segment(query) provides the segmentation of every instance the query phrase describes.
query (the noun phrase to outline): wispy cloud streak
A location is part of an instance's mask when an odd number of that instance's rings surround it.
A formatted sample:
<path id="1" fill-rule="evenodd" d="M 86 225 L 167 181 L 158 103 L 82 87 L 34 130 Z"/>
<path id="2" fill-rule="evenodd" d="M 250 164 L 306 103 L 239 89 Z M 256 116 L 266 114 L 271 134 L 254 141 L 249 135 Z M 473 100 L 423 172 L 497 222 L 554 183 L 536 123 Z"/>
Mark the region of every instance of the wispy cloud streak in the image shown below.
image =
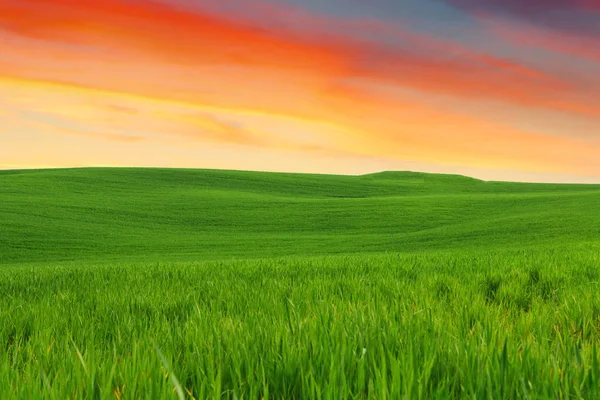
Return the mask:
<path id="1" fill-rule="evenodd" d="M 545 65 L 533 57 L 522 57 L 524 46 L 574 55 L 596 62 L 597 29 L 588 17 L 599 13 L 595 0 L 541 2 L 444 0 L 448 4 L 475 17 L 483 31 L 505 47 L 487 48 L 476 41 L 444 37 L 437 32 L 415 29 L 415 21 L 380 20 L 319 13 L 312 7 L 297 7 L 286 2 L 252 1 L 196 2 L 125 0 L 20 0 L 0 3 L 0 38 L 5 50 L 0 56 L 0 83 L 11 89 L 0 96 L 0 101 L 18 104 L 20 116 L 13 116 L 12 127 L 31 119 L 50 129 L 110 142 L 125 142 L 147 147 L 168 140 L 181 146 L 203 143 L 238 148 L 241 153 L 261 149 L 305 152 L 307 159 L 317 153 L 393 158 L 426 162 L 600 175 L 594 156 L 599 150 L 596 143 L 575 138 L 567 132 L 549 135 L 545 120 L 502 121 L 504 109 L 554 113 L 561 119 L 600 120 L 600 85 L 562 72 L 562 68 Z M 493 122 L 478 116 L 470 105 L 474 102 L 496 105 L 498 116 Z M 433 106 L 428 100 L 442 96 L 452 100 L 453 107 Z M 423 94 L 419 100 L 407 94 L 409 90 Z"/>

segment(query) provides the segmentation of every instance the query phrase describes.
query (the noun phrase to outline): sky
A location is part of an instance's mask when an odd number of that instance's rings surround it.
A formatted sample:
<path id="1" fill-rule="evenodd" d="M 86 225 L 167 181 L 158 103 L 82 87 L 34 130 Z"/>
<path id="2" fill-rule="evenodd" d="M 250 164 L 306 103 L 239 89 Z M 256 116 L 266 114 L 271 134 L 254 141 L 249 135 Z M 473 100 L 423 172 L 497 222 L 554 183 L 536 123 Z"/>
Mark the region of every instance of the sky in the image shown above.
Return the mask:
<path id="1" fill-rule="evenodd" d="M 77 0 L 1 0 L 0 9 L 0 169 L 97 166 L 175 167 L 348 174 L 359 174 L 387 170 L 405 170 L 463 174 L 490 180 L 600 183 L 600 0 Z"/>

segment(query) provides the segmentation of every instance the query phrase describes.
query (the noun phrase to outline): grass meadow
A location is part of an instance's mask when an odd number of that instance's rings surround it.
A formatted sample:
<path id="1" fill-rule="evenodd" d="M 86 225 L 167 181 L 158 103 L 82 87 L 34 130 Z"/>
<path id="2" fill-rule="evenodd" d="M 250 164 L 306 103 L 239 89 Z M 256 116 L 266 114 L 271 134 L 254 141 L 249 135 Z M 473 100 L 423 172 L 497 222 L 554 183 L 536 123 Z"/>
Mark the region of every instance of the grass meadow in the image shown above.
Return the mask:
<path id="1" fill-rule="evenodd" d="M 0 399 L 37 399 L 263 399 L 589 399 L 600 398 L 600 186 L 491 183 L 463 177 L 407 173 L 386 173 L 354 177 L 190 170 L 128 169 L 78 169 L 0 172 Z"/>

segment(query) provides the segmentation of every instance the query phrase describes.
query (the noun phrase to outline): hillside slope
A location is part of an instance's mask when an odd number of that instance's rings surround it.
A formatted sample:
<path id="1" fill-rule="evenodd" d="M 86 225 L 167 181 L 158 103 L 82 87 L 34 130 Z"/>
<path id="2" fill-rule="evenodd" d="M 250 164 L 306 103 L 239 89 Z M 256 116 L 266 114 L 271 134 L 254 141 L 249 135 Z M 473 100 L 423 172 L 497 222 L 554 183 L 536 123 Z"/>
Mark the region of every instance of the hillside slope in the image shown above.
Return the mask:
<path id="1" fill-rule="evenodd" d="M 389 172 L 360 176 L 340 176 L 201 170 L 155 169 L 64 169 L 53 170 L 0 171 L 0 263 L 76 260 L 141 259 L 216 259 L 220 258 L 379 252 L 402 252 L 478 248 L 496 248 L 600 244 L 600 186 L 485 182 L 465 177 L 405 172 Z"/>

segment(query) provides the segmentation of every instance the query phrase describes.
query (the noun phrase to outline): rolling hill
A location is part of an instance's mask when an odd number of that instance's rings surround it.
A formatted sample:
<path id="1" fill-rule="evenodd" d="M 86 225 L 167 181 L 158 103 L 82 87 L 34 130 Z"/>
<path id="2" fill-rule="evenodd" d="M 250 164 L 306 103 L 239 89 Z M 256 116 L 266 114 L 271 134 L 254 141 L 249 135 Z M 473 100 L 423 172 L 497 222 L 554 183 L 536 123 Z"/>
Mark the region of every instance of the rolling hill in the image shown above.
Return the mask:
<path id="1" fill-rule="evenodd" d="M 313 175 L 209 170 L 98 168 L 83 169 L 27 170 L 0 171 L 0 264 L 47 261 L 137 259 L 178 260 L 245 258 L 257 258 L 273 256 L 395 252 L 403 253 L 444 250 L 527 248 L 545 246 L 600 244 L 600 185 L 566 185 L 487 182 L 461 176 L 403 172 L 388 172 L 359 176 Z"/>
<path id="2" fill-rule="evenodd" d="M 404 172 L 386 172 L 362 176 L 335 176 L 200 170 L 147 169 L 68 169 L 0 172 L 0 390 L 0 399 L 42 398 L 269 399 L 331 398 L 335 399 L 600 398 L 600 289 L 600 186 L 527 184 L 487 182 L 465 177 Z"/>

